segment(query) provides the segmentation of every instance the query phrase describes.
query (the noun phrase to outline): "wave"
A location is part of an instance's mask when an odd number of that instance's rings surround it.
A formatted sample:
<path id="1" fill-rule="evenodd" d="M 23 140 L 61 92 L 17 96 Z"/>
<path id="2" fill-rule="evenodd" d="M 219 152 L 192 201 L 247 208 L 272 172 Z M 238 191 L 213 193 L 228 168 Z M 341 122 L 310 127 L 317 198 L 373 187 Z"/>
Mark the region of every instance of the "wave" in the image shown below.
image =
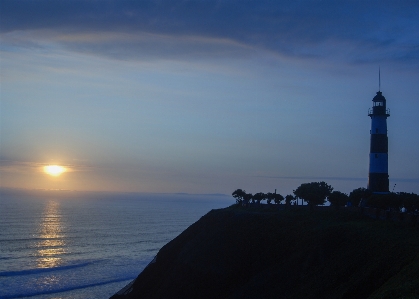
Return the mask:
<path id="1" fill-rule="evenodd" d="M 76 264 L 74 264 L 56 267 L 48 268 L 40 268 L 30 269 L 15 271 L 6 271 L 0 272 L 0 277 L 20 276 L 37 274 L 50 272 L 57 271 L 61 271 L 71 269 L 88 266 L 94 263 L 93 261 L 89 261 L 91 262 L 87 262 Z"/>
<path id="2" fill-rule="evenodd" d="M 35 290 L 31 292 L 30 291 L 26 293 L 6 295 L 4 296 L 0 296 L 0 299 L 10 299 L 28 297 L 51 294 L 59 293 L 81 289 L 109 284 L 114 283 L 131 280 L 135 279 L 138 275 L 130 275 L 130 276 L 118 278 L 113 279 L 99 282 L 92 283 L 88 283 L 81 285 L 64 287 L 52 290 L 36 291 Z"/>

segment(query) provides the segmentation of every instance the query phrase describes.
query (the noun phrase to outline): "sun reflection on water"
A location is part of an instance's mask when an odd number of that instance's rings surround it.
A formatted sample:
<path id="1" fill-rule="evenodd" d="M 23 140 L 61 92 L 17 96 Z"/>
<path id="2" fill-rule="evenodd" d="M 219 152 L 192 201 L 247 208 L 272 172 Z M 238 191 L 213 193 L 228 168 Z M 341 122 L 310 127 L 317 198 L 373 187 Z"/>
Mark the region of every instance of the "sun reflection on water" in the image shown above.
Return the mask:
<path id="1" fill-rule="evenodd" d="M 49 268 L 56 267 L 62 264 L 62 258 L 61 256 L 67 252 L 65 246 L 65 236 L 63 231 L 62 216 L 60 213 L 60 207 L 59 202 L 51 200 L 48 203 L 43 214 L 42 221 L 39 228 L 39 235 L 40 241 L 36 244 L 37 250 L 37 264 L 38 268 Z"/>

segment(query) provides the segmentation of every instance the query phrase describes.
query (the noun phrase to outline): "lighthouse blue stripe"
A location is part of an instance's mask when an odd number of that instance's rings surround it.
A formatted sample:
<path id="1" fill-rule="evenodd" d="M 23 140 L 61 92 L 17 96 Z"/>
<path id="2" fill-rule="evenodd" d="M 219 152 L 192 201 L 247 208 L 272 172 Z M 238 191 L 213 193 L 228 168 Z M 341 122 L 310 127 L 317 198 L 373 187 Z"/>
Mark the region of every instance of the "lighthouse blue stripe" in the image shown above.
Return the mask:
<path id="1" fill-rule="evenodd" d="M 386 153 L 370 153 L 369 173 L 388 173 L 388 154 Z"/>
<path id="2" fill-rule="evenodd" d="M 371 134 L 387 134 L 387 127 L 386 118 L 382 116 L 374 116 L 372 117 L 371 126 Z"/>

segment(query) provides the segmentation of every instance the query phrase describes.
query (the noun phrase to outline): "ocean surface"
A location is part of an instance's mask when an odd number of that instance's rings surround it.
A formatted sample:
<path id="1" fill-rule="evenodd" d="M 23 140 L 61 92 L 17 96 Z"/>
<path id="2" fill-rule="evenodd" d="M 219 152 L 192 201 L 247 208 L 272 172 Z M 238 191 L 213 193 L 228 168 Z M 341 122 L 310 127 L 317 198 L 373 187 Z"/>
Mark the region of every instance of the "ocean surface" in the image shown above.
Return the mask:
<path id="1" fill-rule="evenodd" d="M 0 193 L 0 298 L 76 299 L 80 298 L 108 298 L 134 279 L 156 255 L 159 249 L 212 209 L 223 208 L 233 204 L 234 200 L 231 196 L 219 195 L 159 194 L 108 193 L 57 191 L 15 192 L 5 191 Z"/>

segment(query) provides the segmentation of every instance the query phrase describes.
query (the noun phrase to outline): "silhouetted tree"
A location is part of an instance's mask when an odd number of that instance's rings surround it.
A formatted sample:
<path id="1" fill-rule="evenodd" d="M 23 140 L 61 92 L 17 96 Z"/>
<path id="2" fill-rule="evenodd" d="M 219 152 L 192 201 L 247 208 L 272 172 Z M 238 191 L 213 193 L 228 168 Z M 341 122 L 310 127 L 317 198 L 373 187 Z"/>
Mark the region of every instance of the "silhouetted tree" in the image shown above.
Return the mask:
<path id="1" fill-rule="evenodd" d="M 294 196 L 290 194 L 285 196 L 285 201 L 286 205 L 290 205 L 292 200 L 294 200 Z"/>
<path id="2" fill-rule="evenodd" d="M 270 192 L 269 192 L 266 194 L 267 204 L 271 204 L 271 201 L 275 199 L 275 194 Z"/>
<path id="3" fill-rule="evenodd" d="M 346 194 L 339 191 L 332 191 L 328 197 L 328 201 L 330 202 L 331 206 L 333 206 L 337 208 L 341 206 L 343 206 L 348 202 L 349 196 Z"/>
<path id="4" fill-rule="evenodd" d="M 268 194 L 266 193 L 262 193 L 262 201 L 267 200 L 268 200 Z"/>
<path id="5" fill-rule="evenodd" d="M 333 191 L 333 187 L 324 182 L 313 182 L 309 183 L 304 183 L 300 185 L 297 189 L 293 191 L 296 197 L 301 198 L 308 203 L 311 208 L 312 208 L 316 205 L 324 204 L 327 197 Z"/>
<path id="6" fill-rule="evenodd" d="M 393 209 L 397 210 L 404 206 L 407 212 L 412 212 L 419 208 L 419 196 L 413 193 L 407 193 L 403 192 L 397 193 L 390 192 L 385 194 L 371 194 L 369 195 L 367 204 L 369 207 L 373 207 L 381 209 Z"/>
<path id="7" fill-rule="evenodd" d="M 354 206 L 359 206 L 361 199 L 365 200 L 365 201 L 372 195 L 371 191 L 365 188 L 361 187 L 361 188 L 354 189 L 349 195 L 349 200 L 352 204 Z"/>
<path id="8" fill-rule="evenodd" d="M 398 194 L 400 198 L 402 205 L 406 208 L 407 212 L 413 212 L 419 209 L 419 195 L 412 193 L 399 192 Z"/>
<path id="9" fill-rule="evenodd" d="M 397 209 L 402 206 L 402 201 L 399 195 L 395 193 L 389 193 L 385 194 L 374 194 L 370 195 L 366 204 L 370 207 L 387 210 L 388 209 Z"/>
<path id="10" fill-rule="evenodd" d="M 232 196 L 236 199 L 236 203 L 239 204 L 241 204 L 243 201 L 245 197 L 246 193 L 245 191 L 241 189 L 239 189 L 235 190 L 232 194 Z"/>
<path id="11" fill-rule="evenodd" d="M 254 194 L 253 197 L 254 200 L 257 201 L 257 202 L 259 205 L 261 201 L 266 199 L 266 194 L 261 192 Z"/>
<path id="12" fill-rule="evenodd" d="M 274 194 L 274 200 L 275 204 L 280 204 L 280 202 L 284 200 L 284 197 L 280 194 Z"/>
<path id="13" fill-rule="evenodd" d="M 244 202 L 245 204 L 249 204 L 249 203 L 252 199 L 252 203 L 254 201 L 253 196 L 251 193 L 246 193 L 244 196 Z"/>

